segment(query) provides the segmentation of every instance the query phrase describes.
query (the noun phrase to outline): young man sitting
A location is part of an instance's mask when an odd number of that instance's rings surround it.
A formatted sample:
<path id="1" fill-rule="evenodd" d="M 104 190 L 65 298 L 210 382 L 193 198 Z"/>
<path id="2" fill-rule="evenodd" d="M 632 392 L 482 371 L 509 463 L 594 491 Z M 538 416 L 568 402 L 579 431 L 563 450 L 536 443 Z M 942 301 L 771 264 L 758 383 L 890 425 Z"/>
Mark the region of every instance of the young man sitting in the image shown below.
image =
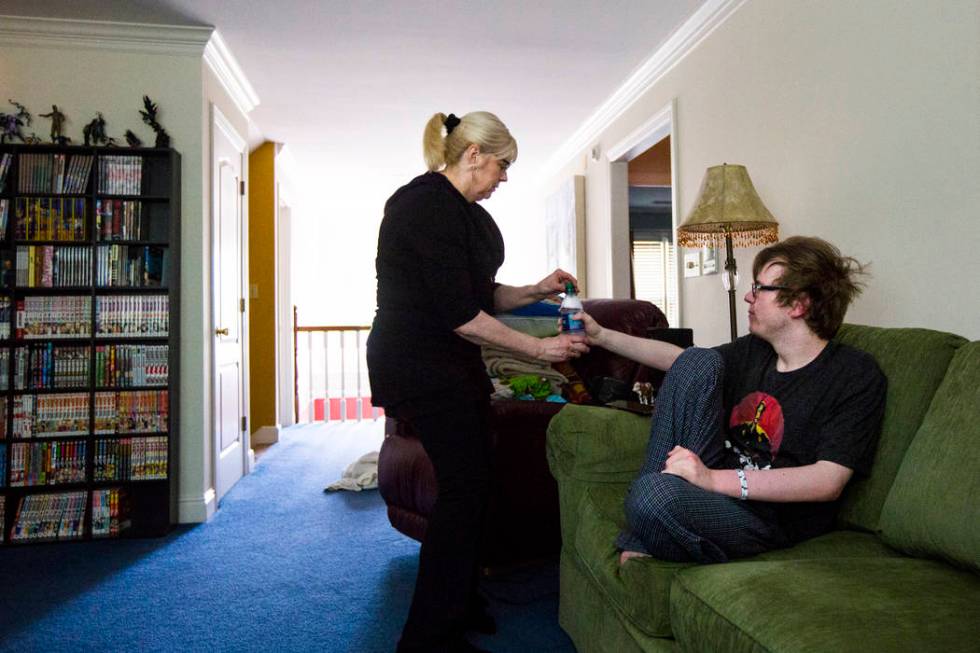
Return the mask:
<path id="1" fill-rule="evenodd" d="M 871 356 L 831 340 L 843 321 L 848 305 L 860 291 L 861 264 L 819 238 L 794 237 L 761 250 L 753 263 L 753 284 L 747 295 L 750 335 L 712 349 L 682 348 L 667 343 L 633 337 L 603 327 L 583 313 L 589 342 L 668 373 L 656 401 L 645 463 L 626 497 L 627 529 L 616 539 L 623 563 L 633 556 L 651 555 L 666 560 L 710 563 L 757 554 L 819 535 L 831 529 L 841 493 L 854 473 L 866 473 L 872 461 L 884 407 L 886 380 Z"/>

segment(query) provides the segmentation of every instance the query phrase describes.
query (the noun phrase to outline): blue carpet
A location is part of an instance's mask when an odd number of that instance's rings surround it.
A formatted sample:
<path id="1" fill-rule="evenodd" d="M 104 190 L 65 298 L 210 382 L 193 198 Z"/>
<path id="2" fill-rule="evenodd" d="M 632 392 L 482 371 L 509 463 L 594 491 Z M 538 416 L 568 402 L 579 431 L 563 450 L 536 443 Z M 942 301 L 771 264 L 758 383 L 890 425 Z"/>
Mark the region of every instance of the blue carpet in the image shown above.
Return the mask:
<path id="1" fill-rule="evenodd" d="M 323 486 L 339 478 L 346 464 L 377 445 L 365 442 L 362 431 L 330 427 L 291 427 L 261 459 L 256 468 L 227 494 L 214 518 L 207 524 L 180 527 L 164 538 L 4 547 L 0 552 L 0 651 L 253 651 L 392 652 L 408 609 L 417 567 L 418 544 L 391 528 L 378 491 L 323 493 Z M 475 644 L 502 653 L 575 651 L 572 643 L 557 624 L 557 564 L 549 564 L 483 583 L 498 624 L 498 635 L 473 637 Z"/>

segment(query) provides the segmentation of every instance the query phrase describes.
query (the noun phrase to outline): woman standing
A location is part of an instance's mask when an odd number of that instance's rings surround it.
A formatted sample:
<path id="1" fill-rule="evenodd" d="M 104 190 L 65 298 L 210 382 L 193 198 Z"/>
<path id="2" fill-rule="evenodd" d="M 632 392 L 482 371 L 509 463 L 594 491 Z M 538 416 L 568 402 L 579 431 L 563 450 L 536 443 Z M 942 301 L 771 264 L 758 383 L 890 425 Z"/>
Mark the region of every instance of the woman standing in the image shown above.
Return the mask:
<path id="1" fill-rule="evenodd" d="M 561 293 L 567 280 L 577 285 L 573 276 L 558 269 L 537 284 L 515 287 L 495 283 L 495 276 L 504 259 L 504 241 L 490 214 L 476 203 L 489 197 L 507 177 L 507 169 L 517 157 L 517 144 L 504 124 L 490 112 L 473 112 L 461 117 L 436 113 L 426 125 L 422 144 L 428 171 L 397 190 L 387 202 L 380 230 L 376 263 L 378 308 L 366 349 L 373 402 L 412 426 L 434 466 L 439 491 L 421 548 L 416 588 L 397 651 L 475 651 L 463 636 L 466 630 L 494 631 L 494 626 L 476 593 L 478 549 L 489 485 L 488 415 L 491 386 L 480 353 L 480 344 L 491 344 L 546 361 L 564 361 L 588 350 L 583 338 L 566 336 L 538 339 L 510 329 L 491 316 Z"/>

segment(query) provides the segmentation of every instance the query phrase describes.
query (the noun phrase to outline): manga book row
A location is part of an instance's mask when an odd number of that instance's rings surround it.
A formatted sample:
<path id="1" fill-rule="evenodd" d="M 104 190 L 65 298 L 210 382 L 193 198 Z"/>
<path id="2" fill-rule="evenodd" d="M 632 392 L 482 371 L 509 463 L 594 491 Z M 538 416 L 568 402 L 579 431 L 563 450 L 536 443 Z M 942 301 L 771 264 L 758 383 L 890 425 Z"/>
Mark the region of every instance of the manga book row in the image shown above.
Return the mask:
<path id="1" fill-rule="evenodd" d="M 17 348 L 14 355 L 14 387 L 19 390 L 32 389 L 86 388 L 91 380 L 89 374 L 92 350 L 90 346 L 59 345 L 49 342 L 25 345 Z M 166 386 L 168 378 L 168 345 L 121 344 L 117 345 L 100 345 L 95 348 L 95 386 L 103 387 Z M 7 349 L 0 349 L 0 369 L 5 369 Z M 0 377 L 0 388 L 5 385 L 6 379 Z"/>
<path id="2" fill-rule="evenodd" d="M 13 153 L 7 152 L 0 157 L 0 192 L 3 192 L 5 188 L 7 176 L 14 157 Z"/>
<path id="3" fill-rule="evenodd" d="M 30 439 L 89 435 L 90 397 L 89 393 L 56 393 L 52 394 L 27 394 L 14 396 L 11 439 Z M 97 392 L 94 397 L 94 425 L 91 432 L 98 434 L 139 433 L 166 433 L 169 427 L 169 393 L 165 390 L 151 391 Z"/>
<path id="4" fill-rule="evenodd" d="M 98 192 L 102 194 L 123 195 L 139 195 L 142 187 L 142 157 L 136 156 L 116 156 L 106 155 L 99 158 L 99 179 Z"/>
<path id="5" fill-rule="evenodd" d="M 130 525 L 130 521 L 127 517 L 129 513 L 127 492 L 121 488 L 106 488 L 92 491 L 92 537 L 116 537 Z"/>
<path id="6" fill-rule="evenodd" d="M 22 193 L 81 194 L 85 192 L 93 159 L 92 155 L 82 154 L 70 155 L 59 153 L 22 153 L 18 160 L 18 191 Z"/>
<path id="7" fill-rule="evenodd" d="M 17 247 L 15 263 L 15 282 L 18 287 L 83 287 L 91 284 L 92 268 L 92 250 L 90 246 L 27 245 Z M 100 287 L 159 287 L 164 285 L 166 262 L 166 247 L 114 245 L 97 245 L 96 252 L 96 285 Z"/>
<path id="8" fill-rule="evenodd" d="M 73 539 L 80 538 L 83 534 L 87 491 L 81 491 L 29 495 L 20 499 L 11 533 L 10 541 L 43 541 Z"/>
<path id="9" fill-rule="evenodd" d="M 85 481 L 86 447 L 86 440 L 52 440 L 37 442 L 21 442 L 11 443 L 10 454 L 10 487 L 80 483 Z"/>
<path id="10" fill-rule="evenodd" d="M 58 246 L 46 245 L 32 246 L 18 246 L 16 252 L 15 276 L 17 287 L 75 287 L 91 285 L 91 248 L 86 246 Z"/>
<path id="11" fill-rule="evenodd" d="M 102 287 L 159 287 L 165 284 L 166 274 L 166 248 L 155 246 L 132 246 L 131 245 L 101 245 L 97 247 L 96 273 L 96 285 Z"/>
<path id="12" fill-rule="evenodd" d="M 14 386 L 17 390 L 30 389 L 82 388 L 89 384 L 89 368 L 91 348 L 87 346 L 70 346 L 56 345 L 51 342 L 34 344 L 18 347 L 15 351 Z"/>
<path id="13" fill-rule="evenodd" d="M 93 477 L 95 481 L 121 481 L 167 479 L 168 453 L 167 437 L 147 437 L 102 439 L 96 440 L 93 467 Z"/>
<path id="14" fill-rule="evenodd" d="M 40 241 L 88 241 L 88 203 L 84 197 L 65 198 L 51 197 L 17 197 L 15 201 L 15 238 L 19 240 Z"/>
<path id="15" fill-rule="evenodd" d="M 96 201 L 96 229 L 97 239 L 101 241 L 122 240 L 138 240 L 144 238 L 144 227 L 141 208 L 141 202 L 132 200 L 100 199 Z"/>
<path id="16" fill-rule="evenodd" d="M 16 300 L 16 338 L 23 339 L 85 338 L 89 336 L 91 327 L 91 296 L 27 296 Z M 95 336 L 100 337 L 166 337 L 169 330 L 169 299 L 167 295 L 96 296 Z"/>

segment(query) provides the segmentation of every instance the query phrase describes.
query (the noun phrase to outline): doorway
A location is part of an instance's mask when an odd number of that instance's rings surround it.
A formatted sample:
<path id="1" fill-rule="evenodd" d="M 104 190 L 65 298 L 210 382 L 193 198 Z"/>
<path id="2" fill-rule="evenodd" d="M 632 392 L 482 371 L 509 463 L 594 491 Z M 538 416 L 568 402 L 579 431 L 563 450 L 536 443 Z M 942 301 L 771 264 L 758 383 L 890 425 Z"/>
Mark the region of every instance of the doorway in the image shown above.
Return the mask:
<path id="1" fill-rule="evenodd" d="M 614 270 L 614 286 L 628 292 L 631 298 L 649 301 L 662 310 L 671 326 L 680 327 L 679 267 L 675 234 L 677 229 L 675 167 L 676 140 L 673 133 L 673 102 L 622 141 L 609 149 L 608 156 L 611 162 L 611 195 L 614 199 L 612 215 L 614 258 L 629 262 Z"/>

